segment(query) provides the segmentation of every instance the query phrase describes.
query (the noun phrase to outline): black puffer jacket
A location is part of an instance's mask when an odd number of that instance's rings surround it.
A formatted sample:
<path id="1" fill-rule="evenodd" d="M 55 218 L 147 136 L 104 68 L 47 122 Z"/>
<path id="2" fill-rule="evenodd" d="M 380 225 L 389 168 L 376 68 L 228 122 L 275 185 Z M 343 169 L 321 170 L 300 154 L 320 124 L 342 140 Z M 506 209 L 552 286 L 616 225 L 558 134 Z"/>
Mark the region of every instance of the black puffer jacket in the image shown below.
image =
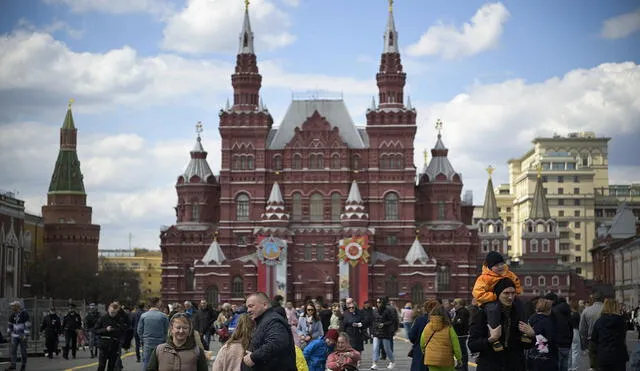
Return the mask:
<path id="1" fill-rule="evenodd" d="M 295 352 L 295 346 L 292 333 L 289 325 L 286 319 L 279 314 L 273 309 L 269 307 L 260 317 L 256 318 L 256 327 L 249 348 L 251 352 L 251 358 L 256 365 L 250 370 L 257 371 L 296 371 Z"/>
<path id="2" fill-rule="evenodd" d="M 395 332 L 395 325 L 397 321 L 397 315 L 394 309 L 389 307 L 385 305 L 381 308 L 375 308 L 373 311 L 373 317 L 372 336 L 382 339 L 392 339 Z"/>
<path id="3" fill-rule="evenodd" d="M 558 348 L 570 348 L 572 343 L 573 335 L 573 330 L 570 323 L 571 311 L 570 306 L 565 302 L 560 302 L 552 308 L 552 319 L 556 334 L 556 344 Z"/>
<path id="4" fill-rule="evenodd" d="M 623 316 L 612 314 L 602 314 L 599 319 L 595 322 L 590 341 L 593 343 L 596 354 L 597 364 L 602 369 L 615 369 L 621 365 L 624 365 L 629 359 L 626 344 L 626 336 L 627 328 Z"/>

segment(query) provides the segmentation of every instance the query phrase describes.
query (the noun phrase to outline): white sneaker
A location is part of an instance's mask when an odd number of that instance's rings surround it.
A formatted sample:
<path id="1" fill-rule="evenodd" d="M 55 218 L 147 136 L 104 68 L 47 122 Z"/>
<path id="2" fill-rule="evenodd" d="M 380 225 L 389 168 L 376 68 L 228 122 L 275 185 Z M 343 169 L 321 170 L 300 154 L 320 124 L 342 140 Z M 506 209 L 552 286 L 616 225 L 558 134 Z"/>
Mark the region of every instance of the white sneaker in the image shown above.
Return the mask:
<path id="1" fill-rule="evenodd" d="M 390 362 L 387 367 L 387 369 L 393 369 L 395 365 L 395 364 L 394 362 Z"/>
<path id="2" fill-rule="evenodd" d="M 377 365 L 374 361 L 374 364 L 373 362 L 370 368 L 370 370 L 377 370 Z"/>

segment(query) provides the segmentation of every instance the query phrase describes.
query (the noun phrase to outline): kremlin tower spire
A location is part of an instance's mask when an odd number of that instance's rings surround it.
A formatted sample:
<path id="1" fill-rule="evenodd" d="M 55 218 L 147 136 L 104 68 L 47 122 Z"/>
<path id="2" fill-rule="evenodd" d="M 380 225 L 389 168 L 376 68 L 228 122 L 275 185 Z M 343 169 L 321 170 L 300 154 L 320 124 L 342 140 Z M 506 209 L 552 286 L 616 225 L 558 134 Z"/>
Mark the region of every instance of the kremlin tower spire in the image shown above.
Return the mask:
<path id="1" fill-rule="evenodd" d="M 398 46 L 398 34 L 395 27 L 393 12 L 393 0 L 389 0 L 389 11 L 387 23 L 384 35 L 384 44 L 380 67 L 376 77 L 377 83 L 379 90 L 379 104 L 380 108 L 404 108 L 404 94 L 403 90 L 406 82 L 406 73 L 404 73 Z"/>
<path id="2" fill-rule="evenodd" d="M 235 72 L 232 76 L 232 85 L 234 90 L 233 111 L 253 111 L 258 109 L 260 99 L 259 94 L 262 77 L 259 73 L 257 63 L 257 59 L 254 50 L 254 36 L 251 28 L 249 14 L 249 1 L 245 0 L 245 8 L 243 25 L 239 37 L 239 45 L 237 58 Z"/>
<path id="3" fill-rule="evenodd" d="M 498 211 L 497 206 L 492 179 L 492 175 L 494 168 L 490 165 L 487 169 L 487 173 L 489 174 L 484 203 L 482 214 L 482 219 L 499 219 L 500 217 Z"/>

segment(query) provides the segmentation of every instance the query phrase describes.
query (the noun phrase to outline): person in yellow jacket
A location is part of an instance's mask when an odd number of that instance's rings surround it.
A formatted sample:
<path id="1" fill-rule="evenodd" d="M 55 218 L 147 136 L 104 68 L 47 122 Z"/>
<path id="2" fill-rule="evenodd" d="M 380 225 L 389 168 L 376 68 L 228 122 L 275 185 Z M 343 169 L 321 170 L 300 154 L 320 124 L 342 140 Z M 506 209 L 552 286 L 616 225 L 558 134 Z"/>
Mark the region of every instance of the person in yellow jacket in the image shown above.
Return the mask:
<path id="1" fill-rule="evenodd" d="M 429 316 L 429 322 L 425 327 L 421 336 L 420 343 L 424 356 L 423 363 L 427 365 L 430 371 L 455 371 L 456 367 L 461 364 L 462 355 L 460 345 L 457 334 L 451 325 L 449 318 L 442 306 L 438 306 L 432 310 Z"/>
<path id="2" fill-rule="evenodd" d="M 309 371 L 307 363 L 301 348 L 299 346 L 295 345 L 296 361 L 296 365 L 297 371 Z"/>

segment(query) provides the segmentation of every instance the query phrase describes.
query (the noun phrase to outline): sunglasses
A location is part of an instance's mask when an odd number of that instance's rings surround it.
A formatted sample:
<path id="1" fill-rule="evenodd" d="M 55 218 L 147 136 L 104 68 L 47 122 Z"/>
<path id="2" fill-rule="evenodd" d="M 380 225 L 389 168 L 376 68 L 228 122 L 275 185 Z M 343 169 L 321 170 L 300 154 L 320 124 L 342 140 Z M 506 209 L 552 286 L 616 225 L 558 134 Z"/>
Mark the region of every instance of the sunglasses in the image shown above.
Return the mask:
<path id="1" fill-rule="evenodd" d="M 308 308 L 305 310 L 310 311 L 315 311 L 315 308 Z"/>
<path id="2" fill-rule="evenodd" d="M 186 313 L 176 313 L 171 317 L 171 321 L 178 318 L 185 318 L 190 319 L 189 315 Z"/>

